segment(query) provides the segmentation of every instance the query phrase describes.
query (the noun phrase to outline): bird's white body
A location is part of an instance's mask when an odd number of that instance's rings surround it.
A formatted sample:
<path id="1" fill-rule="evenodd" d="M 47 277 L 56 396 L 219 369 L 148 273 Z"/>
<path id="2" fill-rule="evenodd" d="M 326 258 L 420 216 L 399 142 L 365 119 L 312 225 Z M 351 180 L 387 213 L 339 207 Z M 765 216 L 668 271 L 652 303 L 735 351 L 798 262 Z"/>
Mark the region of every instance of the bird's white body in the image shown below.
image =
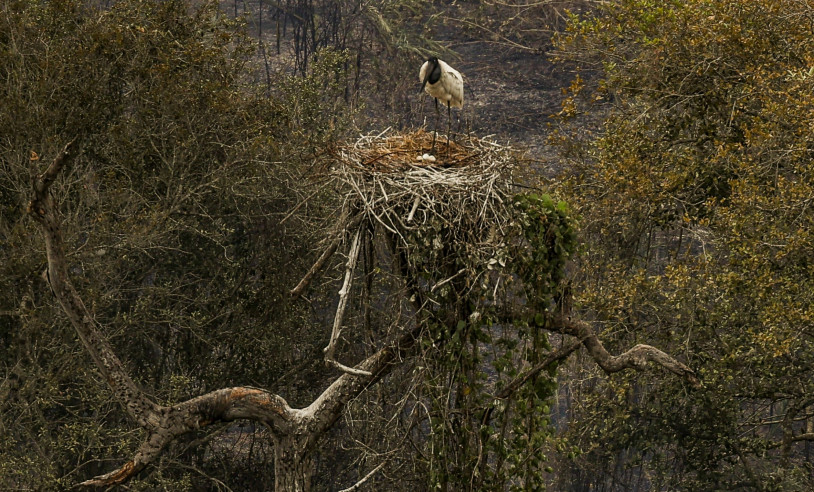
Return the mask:
<path id="1" fill-rule="evenodd" d="M 464 97 L 462 75 L 442 60 L 438 60 L 438 64 L 441 72 L 440 78 L 434 83 L 428 81 L 423 88 L 427 93 L 449 107 L 462 108 Z M 419 80 L 423 83 L 428 77 L 427 71 L 433 68 L 429 61 L 425 61 L 420 69 Z"/>

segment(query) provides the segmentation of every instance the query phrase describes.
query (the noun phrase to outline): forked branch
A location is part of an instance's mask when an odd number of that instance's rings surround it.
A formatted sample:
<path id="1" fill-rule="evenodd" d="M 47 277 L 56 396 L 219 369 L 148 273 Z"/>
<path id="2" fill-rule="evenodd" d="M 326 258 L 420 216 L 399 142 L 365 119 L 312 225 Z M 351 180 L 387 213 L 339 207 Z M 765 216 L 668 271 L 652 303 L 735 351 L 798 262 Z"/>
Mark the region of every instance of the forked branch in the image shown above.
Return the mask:
<path id="1" fill-rule="evenodd" d="M 290 409 L 281 397 L 253 388 L 229 388 L 215 391 L 171 407 L 160 406 L 147 397 L 130 377 L 71 282 L 69 277 L 57 207 L 49 189 L 59 174 L 75 155 L 74 142 L 69 142 L 45 171 L 35 177 L 32 184 L 34 196 L 28 207 L 28 212 L 40 225 L 44 235 L 48 265 L 48 277 L 54 295 L 76 331 L 82 343 L 116 397 L 134 420 L 148 432 L 146 438 L 133 459 L 115 471 L 95 478 L 84 483 L 89 486 L 104 486 L 122 483 L 156 458 L 168 443 L 180 435 L 216 422 L 247 418 L 267 423 L 274 432 L 285 432 L 296 411 Z"/>
<path id="2" fill-rule="evenodd" d="M 265 423 L 274 435 L 289 432 L 288 427 L 297 419 L 297 411 L 290 408 L 283 398 L 261 389 L 246 387 L 234 387 L 217 390 L 170 407 L 162 407 L 158 424 L 150 431 L 132 459 L 116 470 L 84 482 L 79 485 L 97 487 L 121 484 L 155 460 L 168 445 L 182 435 L 201 429 L 218 422 L 228 422 L 240 419 L 247 419 Z"/>
<path id="3" fill-rule="evenodd" d="M 161 406 L 150 400 L 129 376 L 69 279 L 57 207 L 48 189 L 75 154 L 72 141 L 63 149 L 46 171 L 35 178 L 33 184 L 34 196 L 27 210 L 41 226 L 45 239 L 48 264 L 48 274 L 54 294 L 107 383 L 135 421 L 147 431 L 145 439 L 133 457 L 118 469 L 83 482 L 81 486 L 96 487 L 122 484 L 155 460 L 167 446 L 181 435 L 201 429 L 218 422 L 248 419 L 266 424 L 272 434 L 277 437 L 301 434 L 312 444 L 336 421 L 346 403 L 387 374 L 415 347 L 420 328 L 414 328 L 361 362 L 356 368 L 339 377 L 305 410 L 292 409 L 282 397 L 262 389 L 242 387 L 220 389 L 171 406 Z M 354 242 L 361 241 L 359 232 Z M 349 264 L 348 268 L 352 273 L 354 266 Z"/>

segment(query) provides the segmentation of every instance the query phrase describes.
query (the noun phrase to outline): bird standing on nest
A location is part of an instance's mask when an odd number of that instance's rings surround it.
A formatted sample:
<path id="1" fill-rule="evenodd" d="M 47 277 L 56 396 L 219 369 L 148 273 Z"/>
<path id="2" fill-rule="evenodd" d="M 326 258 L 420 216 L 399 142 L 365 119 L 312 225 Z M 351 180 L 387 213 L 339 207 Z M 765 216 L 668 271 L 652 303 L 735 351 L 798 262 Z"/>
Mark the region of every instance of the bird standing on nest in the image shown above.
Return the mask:
<path id="1" fill-rule="evenodd" d="M 443 61 L 435 57 L 429 57 L 420 68 L 419 78 L 422 82 L 422 89 L 435 98 L 436 118 L 435 127 L 433 135 L 432 152 L 434 152 L 438 121 L 440 113 L 438 104 L 439 100 L 447 104 L 448 110 L 447 148 L 449 153 L 449 136 L 451 125 L 451 107 L 463 108 L 463 79 L 461 74 Z"/>

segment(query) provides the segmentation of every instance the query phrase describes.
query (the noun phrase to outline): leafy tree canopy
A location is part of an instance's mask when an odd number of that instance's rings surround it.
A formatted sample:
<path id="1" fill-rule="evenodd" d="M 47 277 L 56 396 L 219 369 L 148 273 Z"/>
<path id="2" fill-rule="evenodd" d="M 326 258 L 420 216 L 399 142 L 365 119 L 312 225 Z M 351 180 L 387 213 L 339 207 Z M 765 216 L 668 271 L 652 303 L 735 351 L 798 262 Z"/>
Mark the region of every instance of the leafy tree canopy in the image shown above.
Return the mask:
<path id="1" fill-rule="evenodd" d="M 558 55 L 599 76 L 589 85 L 578 77 L 563 107 L 561 132 L 556 137 L 571 162 L 562 188 L 583 217 L 585 245 L 574 290 L 581 308 L 595 316 L 619 342 L 632 339 L 662 340 L 673 352 L 684 351 L 692 367 L 698 370 L 706 388 L 690 395 L 675 391 L 671 381 L 592 386 L 574 383 L 589 405 L 574 413 L 573 429 L 594 429 L 576 437 L 585 451 L 580 467 L 601 469 L 598 478 L 582 474 L 580 480 L 622 490 L 648 475 L 652 487 L 689 490 L 732 488 L 800 490 L 812 487 L 804 465 L 812 423 L 811 391 L 814 243 L 813 180 L 811 130 L 814 126 L 814 67 L 810 7 L 801 2 L 778 0 L 717 2 L 703 0 L 666 2 L 624 0 L 605 3 L 591 16 L 572 17 L 567 32 L 558 38 Z M 576 132 L 573 116 L 591 113 L 603 119 L 600 133 Z M 600 464 L 610 456 L 627 462 L 627 472 L 614 473 Z"/>
<path id="2" fill-rule="evenodd" d="M 291 366 L 318 354 L 319 335 L 293 337 L 291 330 L 311 323 L 308 309 L 285 302 L 291 274 L 307 255 L 310 215 L 323 207 L 319 197 L 280 227 L 281 219 L 300 201 L 308 155 L 332 140 L 345 124 L 324 106 L 342 107 L 338 84 L 342 54 L 325 52 L 305 77 L 277 77 L 271 97 L 254 85 L 253 47 L 235 23 L 222 15 L 212 2 L 191 8 L 187 2 L 125 1 L 101 11 L 74 0 L 49 1 L 9 0 L 0 4 L 0 207 L 0 311 L 0 483 L 50 489 L 99 474 L 106 466 L 91 457 L 129 454 L 140 441 L 94 371 L 47 287 L 42 239 L 26 214 L 32 179 L 66 142 L 76 139 L 80 151 L 64 179 L 66 185 L 52 189 L 63 216 L 71 275 L 97 320 L 117 330 L 106 334 L 137 380 L 150 389 L 158 401 L 167 402 L 240 381 L 246 385 L 280 377 Z M 261 470 L 255 476 L 227 466 L 213 473 L 225 479 L 231 473 L 267 482 L 270 457 L 259 452 L 243 464 Z M 145 487 L 170 486 L 162 466 L 172 467 L 171 460 L 160 467 Z M 203 474 L 181 469 L 168 475 L 182 485 Z M 289 378 L 279 386 L 292 385 L 291 398 L 307 397 L 308 388 Z M 211 448 L 208 466 L 217 468 L 223 449 Z M 269 332 L 268 323 L 273 317 L 277 330 Z"/>

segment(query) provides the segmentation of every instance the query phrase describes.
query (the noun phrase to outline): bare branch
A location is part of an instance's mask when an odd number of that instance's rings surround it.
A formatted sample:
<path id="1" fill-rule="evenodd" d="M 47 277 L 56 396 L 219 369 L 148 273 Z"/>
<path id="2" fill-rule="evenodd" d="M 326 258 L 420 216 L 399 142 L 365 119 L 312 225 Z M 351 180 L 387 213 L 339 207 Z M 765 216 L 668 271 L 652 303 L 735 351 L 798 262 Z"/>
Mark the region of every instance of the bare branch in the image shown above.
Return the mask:
<path id="1" fill-rule="evenodd" d="M 56 157 L 50 166 L 41 174 L 34 178 L 34 182 L 35 200 L 30 204 L 32 205 L 37 201 L 47 198 L 47 193 L 51 184 L 56 178 L 64 166 L 68 164 L 75 156 L 74 147 L 77 138 L 75 138 L 67 143 Z M 29 211 L 33 210 L 31 205 Z"/>
<path id="2" fill-rule="evenodd" d="M 660 350 L 649 345 L 639 344 L 617 356 L 611 355 L 605 348 L 588 323 L 562 316 L 554 318 L 554 330 L 569 334 L 580 339 L 590 355 L 606 373 L 618 372 L 629 368 L 643 370 L 648 362 L 654 362 L 671 372 L 686 379 L 692 386 L 697 388 L 701 386 L 700 382 L 692 369 Z"/>
<path id="3" fill-rule="evenodd" d="M 334 355 L 337 342 L 341 333 L 342 325 L 345 311 L 352 286 L 353 277 L 359 255 L 363 227 L 358 227 L 353 239 L 350 247 L 343 285 L 339 292 L 339 300 L 336 311 L 329 344 L 324 348 L 325 359 L 328 364 L 334 362 Z"/>
<path id="4" fill-rule="evenodd" d="M 316 274 L 325 264 L 336 251 L 343 239 L 346 229 L 351 228 L 362 221 L 363 215 L 360 214 L 349 223 L 347 227 L 343 227 L 326 249 L 297 285 L 289 293 L 292 297 L 296 297 L 300 296 L 310 283 Z"/>
<path id="5" fill-rule="evenodd" d="M 247 419 L 263 422 L 277 435 L 290 433 L 289 424 L 296 419 L 297 411 L 290 408 L 283 398 L 260 389 L 243 387 L 221 389 L 170 407 L 162 407 L 150 400 L 135 384 L 129 376 L 69 279 L 57 208 L 49 193 L 49 187 L 74 155 L 70 142 L 43 174 L 36 177 L 33 182 L 34 196 L 29 206 L 29 212 L 43 228 L 48 264 L 48 274 L 53 292 L 86 349 L 114 393 L 137 423 L 148 431 L 147 437 L 133 458 L 118 469 L 85 482 L 83 486 L 102 486 L 119 484 L 127 480 L 154 460 L 168 444 L 181 435 L 217 422 Z"/>
<path id="6" fill-rule="evenodd" d="M 361 376 L 372 376 L 372 374 L 368 371 L 358 369 L 344 365 L 334 359 L 326 359 L 326 363 L 331 366 L 344 372 L 352 375 Z"/>
<path id="7" fill-rule="evenodd" d="M 420 195 L 416 195 L 415 199 L 414 200 L 413 205 L 408 216 L 406 220 L 408 223 L 412 221 L 416 211 L 417 210 L 420 203 L 420 199 L 421 199 Z"/>
<path id="8" fill-rule="evenodd" d="M 376 467 L 364 477 L 350 487 L 341 490 L 338 492 L 352 492 L 357 490 L 366 482 L 386 464 L 386 460 Z"/>
<path id="9" fill-rule="evenodd" d="M 527 371 L 519 375 L 507 384 L 495 397 L 499 399 L 505 399 L 512 395 L 515 391 L 521 387 L 531 378 L 543 370 L 547 369 L 550 365 L 566 358 L 582 345 L 583 340 L 578 340 L 567 345 L 564 345 L 550 354 L 543 360 Z"/>
<path id="10" fill-rule="evenodd" d="M 93 478 L 80 483 L 77 487 L 98 487 L 118 485 L 123 483 L 140 471 L 158 456 L 165 446 L 163 445 L 155 446 L 146 441 L 139 449 L 134 459 L 127 462 L 119 468 L 111 472 Z"/>
<path id="11" fill-rule="evenodd" d="M 793 442 L 808 441 L 814 441 L 814 433 L 807 432 L 807 433 L 800 434 L 792 437 L 789 439 Z"/>
<path id="12" fill-rule="evenodd" d="M 217 390 L 170 407 L 162 407 L 158 424 L 148 431 L 147 437 L 132 459 L 116 470 L 79 484 L 88 487 L 109 486 L 123 483 L 154 461 L 169 444 L 182 435 L 216 423 L 233 421 L 239 419 L 247 419 L 261 422 L 267 424 L 273 435 L 283 435 L 291 432 L 291 425 L 298 421 L 298 411 L 291 409 L 285 400 L 279 396 L 260 389 L 248 387 L 235 387 Z"/>
<path id="13" fill-rule="evenodd" d="M 342 235 L 338 235 L 330 244 L 326 250 L 322 254 L 301 280 L 296 287 L 290 290 L 289 294 L 293 297 L 297 297 L 301 295 L 303 291 L 307 288 L 315 274 L 322 268 L 327 261 L 335 252 L 342 240 Z"/>
<path id="14" fill-rule="evenodd" d="M 45 240 L 48 265 L 48 276 L 52 290 L 63 310 L 70 320 L 83 344 L 119 401 L 123 403 L 131 417 L 142 427 L 151 427 L 157 424 L 159 407 L 146 396 L 136 385 L 127 373 L 72 284 L 67 273 L 67 266 L 57 208 L 49 192 L 50 186 L 64 167 L 68 165 L 75 154 L 73 147 L 74 140 L 66 145 L 46 171 L 35 177 L 33 182 L 34 196 L 28 207 L 29 214 L 35 218 L 42 228 Z"/>
<path id="15" fill-rule="evenodd" d="M 338 418 L 345 405 L 368 387 L 374 384 L 391 372 L 394 367 L 415 348 L 423 328 L 418 322 L 415 327 L 358 364 L 355 369 L 370 373 L 370 377 L 363 377 L 348 373 L 344 374 L 337 379 L 311 404 L 301 412 L 312 420 L 312 427 L 316 435 L 320 434 L 329 428 L 332 423 Z"/>

